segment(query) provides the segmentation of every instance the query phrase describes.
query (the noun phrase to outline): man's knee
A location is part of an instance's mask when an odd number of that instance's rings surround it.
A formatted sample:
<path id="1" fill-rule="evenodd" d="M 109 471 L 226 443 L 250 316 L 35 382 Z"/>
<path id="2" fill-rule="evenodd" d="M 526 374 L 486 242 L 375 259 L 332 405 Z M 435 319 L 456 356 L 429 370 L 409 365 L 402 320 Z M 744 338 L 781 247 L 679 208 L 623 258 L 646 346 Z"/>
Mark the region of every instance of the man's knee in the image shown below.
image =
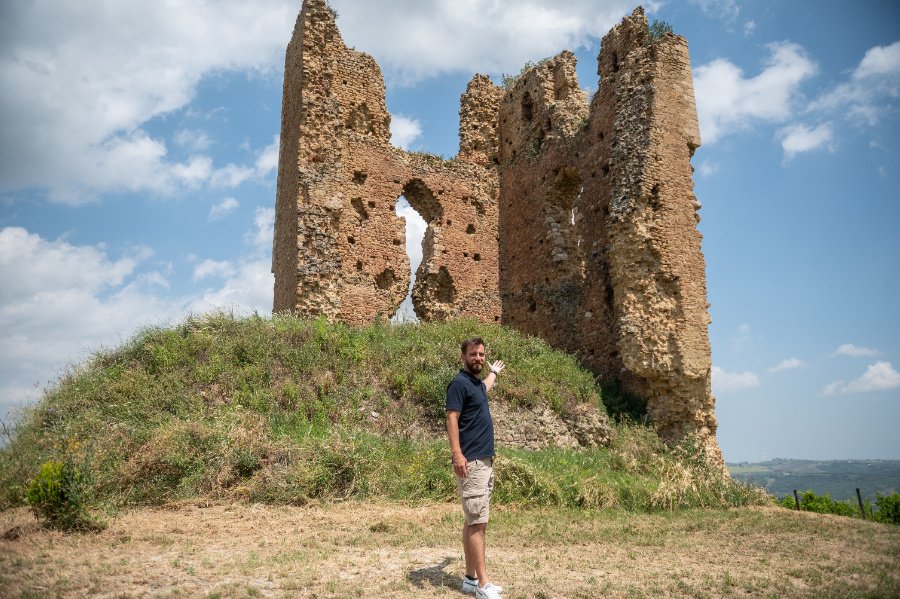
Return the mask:
<path id="1" fill-rule="evenodd" d="M 470 534 L 474 534 L 481 533 L 485 531 L 488 523 L 475 523 L 473 524 L 467 524 L 466 527 Z"/>

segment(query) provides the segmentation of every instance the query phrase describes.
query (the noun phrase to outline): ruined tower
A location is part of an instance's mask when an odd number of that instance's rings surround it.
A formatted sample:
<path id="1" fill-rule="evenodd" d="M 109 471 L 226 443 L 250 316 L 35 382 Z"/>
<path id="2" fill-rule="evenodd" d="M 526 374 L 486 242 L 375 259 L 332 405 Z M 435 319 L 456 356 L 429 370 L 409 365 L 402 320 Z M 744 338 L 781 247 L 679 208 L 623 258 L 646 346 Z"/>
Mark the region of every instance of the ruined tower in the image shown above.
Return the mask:
<path id="1" fill-rule="evenodd" d="M 411 275 L 406 247 L 405 222 L 394 211 L 400 195 L 427 221 L 422 262 L 416 274 L 413 303 L 417 316 L 425 320 L 469 316 L 488 321 L 500 321 L 498 270 L 498 192 L 496 116 L 502 92 L 485 76 L 474 77 L 462 97 L 460 153 L 454 160 L 400 150 L 390 145 L 390 117 L 385 104 L 385 88 L 380 69 L 372 57 L 345 47 L 335 23 L 334 15 L 324 0 L 305 0 L 286 54 L 273 261 L 276 311 L 293 311 L 358 324 L 393 315 L 407 294 Z"/>
<path id="2" fill-rule="evenodd" d="M 403 194 L 429 224 L 412 298 L 417 315 L 424 320 L 467 316 L 503 323 L 576 354 L 588 369 L 646 399 L 648 412 L 663 438 L 673 441 L 695 432 L 719 462 L 713 399 L 710 390 L 710 355 L 704 262 L 690 159 L 700 143 L 687 43 L 673 34 L 652 37 L 640 7 L 604 36 L 598 61 L 599 89 L 590 101 L 576 79 L 574 54 L 566 51 L 524 72 L 506 91 L 477 74 L 461 97 L 459 154 L 451 161 L 391 147 L 383 78 L 373 58 L 345 47 L 325 0 L 306 0 L 287 51 L 273 259 L 276 308 L 358 324 L 393 314 L 405 297 L 410 277 L 403 222 L 393 211 L 397 198 Z"/>

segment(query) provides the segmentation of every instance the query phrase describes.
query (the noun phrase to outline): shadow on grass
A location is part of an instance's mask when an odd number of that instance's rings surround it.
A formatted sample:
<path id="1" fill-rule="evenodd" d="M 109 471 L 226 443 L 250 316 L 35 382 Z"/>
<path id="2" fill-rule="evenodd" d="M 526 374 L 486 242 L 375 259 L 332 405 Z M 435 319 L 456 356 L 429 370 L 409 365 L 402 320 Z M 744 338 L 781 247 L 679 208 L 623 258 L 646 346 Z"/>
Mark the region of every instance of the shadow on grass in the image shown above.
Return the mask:
<path id="1" fill-rule="evenodd" d="M 461 590 L 462 578 L 448 574 L 443 570 L 456 559 L 452 557 L 445 557 L 441 562 L 435 565 L 418 569 L 409 572 L 408 578 L 411 583 L 418 588 L 425 588 L 426 584 L 435 587 L 444 587 L 450 589 Z"/>

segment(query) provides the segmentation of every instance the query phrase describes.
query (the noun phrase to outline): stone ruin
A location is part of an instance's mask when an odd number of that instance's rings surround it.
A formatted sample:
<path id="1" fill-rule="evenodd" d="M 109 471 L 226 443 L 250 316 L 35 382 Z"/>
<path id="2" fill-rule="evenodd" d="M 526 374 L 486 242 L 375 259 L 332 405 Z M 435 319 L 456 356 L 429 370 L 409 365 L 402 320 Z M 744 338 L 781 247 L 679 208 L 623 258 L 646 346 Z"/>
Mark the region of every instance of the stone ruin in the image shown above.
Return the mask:
<path id="1" fill-rule="evenodd" d="M 647 401 L 647 414 L 665 440 L 674 442 L 694 432 L 721 464 L 710 383 L 711 369 L 704 259 L 690 160 L 700 142 L 687 41 L 671 33 L 652 38 L 640 7 L 604 36 L 598 60 L 599 89 L 590 100 L 577 82 L 575 56 L 568 50 L 523 72 L 508 90 L 494 85 L 486 75 L 475 75 L 461 98 L 458 154 L 450 160 L 401 150 L 390 145 L 390 122 L 381 70 L 371 56 L 345 47 L 326 0 L 305 0 L 286 54 L 273 257 L 275 280 L 274 309 L 361 325 L 394 314 L 408 293 L 411 272 L 405 245 L 405 221 L 394 213 L 400 195 L 428 222 L 412 294 L 415 313 L 422 320 L 472 317 L 485 322 L 500 322 L 574 354 L 602 380 L 613 381 Z"/>

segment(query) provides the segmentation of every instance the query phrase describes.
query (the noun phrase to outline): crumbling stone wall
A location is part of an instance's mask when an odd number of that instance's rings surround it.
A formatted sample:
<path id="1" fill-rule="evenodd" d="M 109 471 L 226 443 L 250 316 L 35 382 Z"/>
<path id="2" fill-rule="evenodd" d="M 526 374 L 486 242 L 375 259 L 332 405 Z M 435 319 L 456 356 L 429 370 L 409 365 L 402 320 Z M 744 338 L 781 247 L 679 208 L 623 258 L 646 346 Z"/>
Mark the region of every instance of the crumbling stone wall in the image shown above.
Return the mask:
<path id="1" fill-rule="evenodd" d="M 575 57 L 567 51 L 524 73 L 500 104 L 500 243 L 503 322 L 573 352 L 604 380 L 616 381 L 647 400 L 648 413 L 664 438 L 676 441 L 689 432 L 698 433 L 716 459 L 722 460 L 715 439 L 716 424 L 710 387 L 710 355 L 704 262 L 690 158 L 700 143 L 687 44 L 683 38 L 669 34 L 651 41 L 643 11 L 638 9 L 604 37 L 598 62 L 599 88 L 589 106 L 575 78 Z"/>
<path id="2" fill-rule="evenodd" d="M 453 160 L 405 152 L 390 145 L 390 116 L 386 109 L 384 83 L 379 67 L 370 56 L 345 47 L 332 14 L 324 0 L 307 0 L 303 5 L 286 56 L 273 263 L 276 311 L 293 311 L 358 324 L 393 315 L 409 291 L 410 276 L 404 221 L 394 211 L 400 195 L 427 221 L 422 260 L 412 294 L 416 315 L 425 320 L 469 316 L 488 321 L 500 320 L 498 272 L 498 176 L 496 168 L 496 115 L 502 91 L 483 76 L 475 76 L 462 97 L 460 154 Z"/>
<path id="3" fill-rule="evenodd" d="M 525 72 L 510 90 L 503 91 L 482 75 L 475 75 L 461 99 L 459 154 L 448 161 L 391 147 L 382 73 L 372 58 L 345 47 L 325 0 L 306 0 L 287 51 L 273 264 L 276 279 L 275 308 L 359 324 L 393 314 L 405 297 L 410 277 L 403 222 L 393 210 L 401 194 L 429 223 L 412 298 L 417 315 L 425 320 L 467 316 L 504 323 L 570 351 L 599 376 L 647 399 L 648 413 L 664 438 L 674 441 L 696 432 L 720 462 L 710 384 L 710 355 L 704 265 L 690 158 L 700 142 L 686 40 L 670 34 L 651 41 L 643 11 L 640 7 L 604 37 L 598 62 L 599 90 L 589 102 L 576 77 L 574 54 L 566 51 Z"/>

